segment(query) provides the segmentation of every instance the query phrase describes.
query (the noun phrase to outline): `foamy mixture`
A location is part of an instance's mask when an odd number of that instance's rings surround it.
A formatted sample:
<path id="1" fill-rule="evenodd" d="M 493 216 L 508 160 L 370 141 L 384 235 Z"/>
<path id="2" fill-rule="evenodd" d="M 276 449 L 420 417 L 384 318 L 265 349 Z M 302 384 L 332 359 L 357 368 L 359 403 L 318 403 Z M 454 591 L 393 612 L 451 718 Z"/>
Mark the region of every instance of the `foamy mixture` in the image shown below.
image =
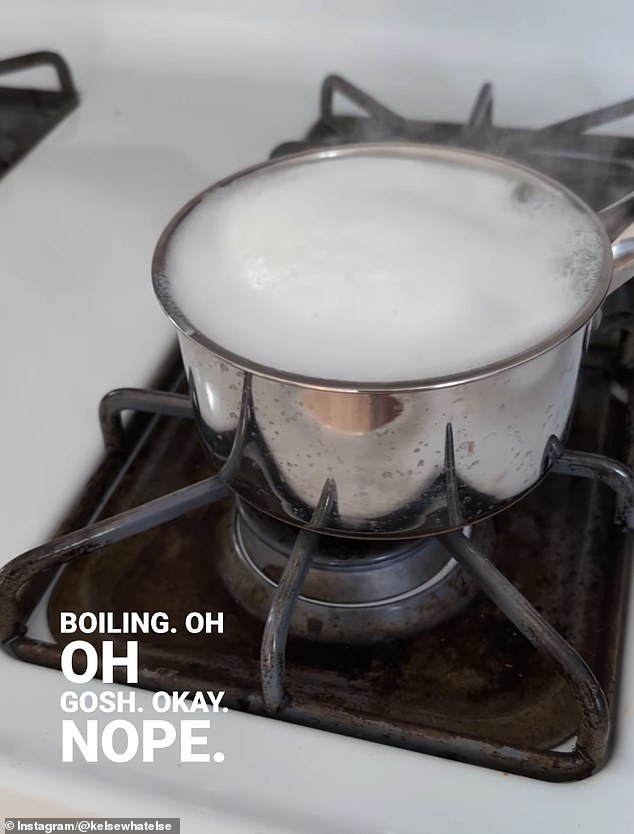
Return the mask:
<path id="1" fill-rule="evenodd" d="M 522 172 L 497 173 L 429 158 L 346 156 L 275 169 L 240 180 L 205 197 L 176 231 L 169 245 L 166 266 L 173 298 L 193 326 L 217 344 L 248 360 L 290 373 L 344 381 L 381 382 L 428 379 L 478 368 L 510 357 L 548 338 L 573 318 L 597 287 L 603 265 L 603 245 L 591 220 L 562 195 L 539 187 L 522 188 Z"/>

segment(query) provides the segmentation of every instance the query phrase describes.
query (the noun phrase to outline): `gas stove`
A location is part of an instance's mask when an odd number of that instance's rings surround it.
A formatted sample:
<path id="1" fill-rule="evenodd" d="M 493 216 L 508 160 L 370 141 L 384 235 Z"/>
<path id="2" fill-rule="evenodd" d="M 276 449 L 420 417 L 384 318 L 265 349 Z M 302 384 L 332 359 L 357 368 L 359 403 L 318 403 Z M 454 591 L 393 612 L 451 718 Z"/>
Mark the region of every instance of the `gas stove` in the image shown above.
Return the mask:
<path id="1" fill-rule="evenodd" d="M 503 830 L 512 806 L 516 830 L 627 830 L 627 787 L 634 772 L 629 604 L 631 548 L 631 287 L 614 294 L 585 358 L 566 450 L 555 449 L 561 465 L 520 503 L 467 531 L 467 536 L 388 543 L 306 537 L 252 510 L 210 479 L 212 471 L 196 430 L 170 329 L 154 306 L 148 275 L 152 247 L 172 211 L 200 188 L 246 165 L 308 147 L 393 138 L 493 150 L 558 178 L 597 209 L 633 189 L 634 140 L 599 125 L 632 112 L 631 101 L 606 110 L 601 105 L 628 95 L 626 35 L 618 36 L 600 66 L 544 40 L 541 63 L 529 60 L 500 3 L 487 42 L 454 37 L 449 51 L 438 14 L 413 23 L 395 7 L 389 22 L 366 7 L 363 33 L 351 39 L 354 4 L 343 3 L 336 28 L 316 8 L 300 23 L 280 9 L 223 14 L 143 9 L 87 13 L 68 1 L 68 16 L 19 11 L 0 41 L 7 56 L 50 42 L 69 63 L 81 94 L 81 107 L 61 103 L 44 141 L 13 154 L 0 182 L 0 270 L 11 277 L 4 331 L 7 390 L 2 498 L 8 517 L 4 562 L 27 551 L 2 573 L 3 688 L 0 717 L 0 807 L 10 813 L 156 814 L 181 817 L 184 830 L 252 832 L 368 830 L 412 834 L 426 823 L 444 832 Z M 68 635 L 59 633 L 59 612 L 110 611 L 116 628 L 124 611 L 166 611 L 177 626 L 191 610 L 224 611 L 223 635 L 140 634 L 139 702 L 151 716 L 151 690 L 221 690 L 230 711 L 214 724 L 214 745 L 226 755 L 218 765 L 182 764 L 169 756 L 153 765 L 61 764 L 59 695 L 69 686 L 57 668 Z M 571 25 L 577 45 L 608 31 L 582 10 Z M 490 85 L 471 101 L 474 80 L 493 77 L 498 95 L 495 123 Z M 286 567 L 303 565 L 307 552 L 312 566 L 300 587 Z M 344 72 L 325 81 L 316 122 L 317 83 L 334 66 Z M 175 48 L 176 33 L 187 33 L 188 55 Z M 270 14 L 289 38 L 272 37 Z M 296 53 L 298 32 L 315 47 Z M 566 114 L 585 110 L 592 115 L 559 123 Z M 161 39 L 161 62 L 148 43 Z M 68 560 L 61 571 L 41 569 Z"/>
<path id="2" fill-rule="evenodd" d="M 176 359 L 161 393 L 113 391 L 102 402 L 103 430 L 109 454 L 61 532 L 92 522 L 94 526 L 72 532 L 10 564 L 0 576 L 0 624 L 9 649 L 20 659 L 59 668 L 61 649 L 74 637 L 60 633 L 60 612 L 112 612 L 117 623 L 126 611 L 165 612 L 179 633 L 140 635 L 140 684 L 152 690 L 226 690 L 225 703 L 233 708 L 425 753 L 433 753 L 554 781 L 587 777 L 604 764 L 611 738 L 610 705 L 615 699 L 629 573 L 634 486 L 628 471 L 604 455 L 630 460 L 629 409 L 622 401 L 631 389 L 628 355 L 617 330 L 606 328 L 598 336 L 619 344 L 593 347 L 583 374 L 571 436 L 576 453 L 561 456 L 553 473 L 531 495 L 490 522 L 474 526 L 460 551 L 456 536 L 387 543 L 323 537 L 313 547 L 312 559 L 303 582 L 296 561 L 298 532 L 228 497 L 226 488 L 214 478 L 203 480 L 208 464 L 184 395 L 170 394 L 169 380 L 180 376 Z M 44 572 L 69 561 L 48 601 L 48 620 L 55 642 L 32 640 L 24 628 Z M 184 629 L 188 611 L 223 611 L 223 638 L 212 642 Z M 121 430 L 117 414 L 134 407 L 161 415 Z M 577 736 L 575 750 L 550 752 Z M 86 635 L 99 650 L 104 636 Z M 291 580 L 296 593 L 280 594 Z M 593 676 L 570 646 L 590 665 Z"/>
<path id="3" fill-rule="evenodd" d="M 355 737 L 552 781 L 579 780 L 605 765 L 614 731 L 611 713 L 617 690 L 634 520 L 634 449 L 630 440 L 634 298 L 630 287 L 621 293 L 596 333 L 582 373 L 568 451 L 555 450 L 554 470 L 529 496 L 507 510 L 461 534 L 386 543 L 301 532 L 232 498 L 221 480 L 203 476 L 209 468 L 193 417 L 179 360 L 173 355 L 155 390 L 113 390 L 100 403 L 101 424 L 107 455 L 55 540 L 11 562 L 0 574 L 0 629 L 5 646 L 19 659 L 59 668 L 63 648 L 72 638 L 60 632 L 60 612 L 134 612 L 167 613 L 178 633 L 141 636 L 139 684 L 153 690 L 224 691 L 230 708 Z M 579 181 L 578 156 L 586 153 L 596 179 L 585 186 L 599 208 L 632 187 L 622 172 L 634 173 L 634 141 L 610 137 L 577 141 L 577 131 L 634 111 L 634 99 L 538 132 L 495 130 L 491 123 L 492 91 L 484 85 L 465 129 L 403 120 L 344 80 L 331 75 L 323 84 L 321 118 L 304 142 L 278 146 L 273 156 L 313 145 L 381 138 L 457 142 L 529 159 L 570 185 Z M 31 639 L 27 624 L 47 572 L 65 564 L 48 597 L 47 615 L 53 642 Z M 227 635 L 214 646 L 184 628 L 188 611 L 222 611 Z M 367 107 L 369 116 L 340 119 L 331 108 L 335 88 Z M 135 411 L 135 419 L 124 428 L 121 413 Z M 104 635 L 89 637 L 100 650 Z"/>

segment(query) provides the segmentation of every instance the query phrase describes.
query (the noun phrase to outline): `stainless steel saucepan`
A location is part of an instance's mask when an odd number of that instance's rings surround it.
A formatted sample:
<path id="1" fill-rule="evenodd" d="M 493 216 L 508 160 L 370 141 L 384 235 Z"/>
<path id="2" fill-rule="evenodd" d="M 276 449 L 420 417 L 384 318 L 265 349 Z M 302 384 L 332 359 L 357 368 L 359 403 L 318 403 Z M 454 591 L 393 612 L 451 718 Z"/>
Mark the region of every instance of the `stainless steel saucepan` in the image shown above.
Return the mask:
<path id="1" fill-rule="evenodd" d="M 634 218 L 634 194 L 596 214 L 583 201 L 554 181 L 520 165 L 474 152 L 420 145 L 383 143 L 307 152 L 251 168 L 226 179 L 198 195 L 175 216 L 159 240 L 153 259 L 153 280 L 158 302 L 176 327 L 198 426 L 216 469 L 243 501 L 294 526 L 312 525 L 326 482 L 336 497 L 335 508 L 319 526 L 324 532 L 341 535 L 401 538 L 430 535 L 465 526 L 499 512 L 531 489 L 547 472 L 567 431 L 581 359 L 596 317 L 606 296 L 634 275 L 634 238 L 612 243 Z M 340 155 L 393 155 L 410 158 L 436 158 L 511 176 L 522 185 L 558 196 L 587 215 L 596 230 L 602 259 L 593 291 L 575 317 L 549 339 L 495 364 L 458 374 L 403 383 L 358 384 L 297 376 L 258 364 L 254 359 L 235 355 L 213 341 L 213 333 L 199 333 L 175 303 L 172 277 L 166 269 L 166 256 L 172 237 L 181 223 L 208 192 L 275 166 L 322 164 Z"/>

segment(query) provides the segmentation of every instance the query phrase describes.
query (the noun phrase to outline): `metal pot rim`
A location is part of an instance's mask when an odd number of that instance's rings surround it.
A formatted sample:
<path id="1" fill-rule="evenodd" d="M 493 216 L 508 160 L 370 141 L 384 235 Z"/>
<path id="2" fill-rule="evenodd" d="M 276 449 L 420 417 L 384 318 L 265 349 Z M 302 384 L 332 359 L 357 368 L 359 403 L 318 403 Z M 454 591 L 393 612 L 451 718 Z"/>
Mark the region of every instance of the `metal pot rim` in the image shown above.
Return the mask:
<path id="1" fill-rule="evenodd" d="M 363 393 L 380 392 L 411 392 L 444 388 L 475 382 L 521 365 L 557 347 L 586 325 L 601 306 L 608 292 L 612 274 L 612 257 L 611 244 L 605 229 L 596 213 L 577 195 L 553 179 L 519 163 L 479 152 L 443 146 L 401 142 L 351 144 L 306 151 L 257 164 L 237 172 L 204 189 L 179 210 L 165 228 L 155 248 L 152 261 L 152 279 L 155 294 L 164 312 L 182 335 L 239 369 L 253 375 L 300 387 L 335 392 Z M 507 358 L 466 371 L 427 379 L 372 383 L 329 379 L 299 375 L 267 366 L 231 352 L 202 333 L 191 323 L 175 301 L 171 292 L 171 282 L 166 270 L 166 257 L 172 237 L 181 223 L 207 195 L 238 180 L 266 170 L 346 156 L 364 156 L 434 157 L 478 166 L 485 169 L 505 169 L 519 174 L 542 189 L 555 192 L 577 207 L 592 223 L 603 244 L 603 260 L 600 277 L 592 294 L 571 319 L 555 333 L 532 346 Z"/>

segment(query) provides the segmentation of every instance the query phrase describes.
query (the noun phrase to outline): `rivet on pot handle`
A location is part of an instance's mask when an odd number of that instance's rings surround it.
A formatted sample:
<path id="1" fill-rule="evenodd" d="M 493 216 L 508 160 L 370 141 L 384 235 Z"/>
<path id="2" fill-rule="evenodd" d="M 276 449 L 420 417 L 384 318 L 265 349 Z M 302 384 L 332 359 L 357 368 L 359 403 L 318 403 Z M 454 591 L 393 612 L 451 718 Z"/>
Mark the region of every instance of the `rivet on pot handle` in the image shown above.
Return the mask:
<path id="1" fill-rule="evenodd" d="M 624 236 L 628 232 L 634 236 L 634 229 L 629 229 L 634 223 L 634 191 L 597 213 L 607 232 L 612 243 L 613 265 L 612 281 L 610 285 L 609 294 L 615 291 L 634 276 L 634 237 Z"/>

